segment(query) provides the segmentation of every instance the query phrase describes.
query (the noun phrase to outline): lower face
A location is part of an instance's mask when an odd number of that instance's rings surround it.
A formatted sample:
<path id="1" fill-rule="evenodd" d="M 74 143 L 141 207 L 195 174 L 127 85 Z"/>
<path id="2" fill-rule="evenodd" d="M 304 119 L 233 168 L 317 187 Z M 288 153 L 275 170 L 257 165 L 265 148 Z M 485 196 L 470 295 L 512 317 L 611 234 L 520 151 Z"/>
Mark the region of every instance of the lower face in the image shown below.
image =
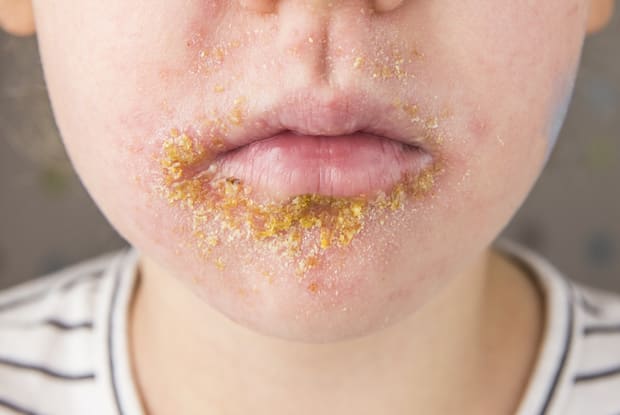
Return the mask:
<path id="1" fill-rule="evenodd" d="M 533 6 L 511 1 L 474 0 L 459 2 L 408 1 L 392 12 L 376 13 L 363 1 L 351 0 L 326 4 L 280 1 L 276 13 L 263 15 L 240 8 L 235 2 L 188 0 L 180 10 L 173 2 L 141 0 L 35 2 L 40 47 L 54 110 L 68 151 L 86 186 L 111 222 L 129 241 L 211 305 L 239 323 L 266 334 L 305 341 L 327 341 L 366 334 L 390 324 L 420 308 L 479 257 L 522 202 L 541 169 L 553 135 L 550 124 L 579 58 L 587 11 L 583 0 L 551 0 Z"/>

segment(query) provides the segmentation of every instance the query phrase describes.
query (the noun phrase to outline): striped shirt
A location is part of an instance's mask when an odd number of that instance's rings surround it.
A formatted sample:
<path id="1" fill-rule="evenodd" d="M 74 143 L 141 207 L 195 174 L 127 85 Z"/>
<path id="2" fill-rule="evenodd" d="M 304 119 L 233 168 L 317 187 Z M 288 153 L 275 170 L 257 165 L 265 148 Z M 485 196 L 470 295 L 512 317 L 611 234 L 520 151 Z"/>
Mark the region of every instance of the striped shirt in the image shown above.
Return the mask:
<path id="1" fill-rule="evenodd" d="M 132 248 L 75 266 L 0 293 L 0 414 L 89 414 L 118 414 L 131 415 L 143 413 L 131 369 L 127 332 L 128 309 L 137 276 L 138 253 Z M 544 335 L 535 366 L 516 415 L 620 415 L 620 296 L 582 285 L 567 279 L 540 256 L 515 244 L 503 242 L 499 247 L 524 267 L 542 290 L 545 302 L 545 324 Z"/>

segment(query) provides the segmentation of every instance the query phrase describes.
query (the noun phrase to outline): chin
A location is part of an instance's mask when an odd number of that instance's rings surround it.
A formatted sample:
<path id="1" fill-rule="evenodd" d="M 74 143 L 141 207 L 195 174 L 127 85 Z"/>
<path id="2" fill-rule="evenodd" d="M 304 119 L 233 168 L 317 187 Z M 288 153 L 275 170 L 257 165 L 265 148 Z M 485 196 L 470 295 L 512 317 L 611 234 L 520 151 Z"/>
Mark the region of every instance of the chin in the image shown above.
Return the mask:
<path id="1" fill-rule="evenodd" d="M 437 259 L 418 241 L 399 242 L 384 226 L 379 235 L 370 227 L 348 246 L 327 251 L 306 269 L 301 269 L 296 259 L 240 243 L 235 250 L 227 248 L 216 254 L 218 263 L 214 266 L 212 262 L 201 257 L 195 258 L 191 271 L 185 273 L 185 285 L 198 299 L 200 306 L 208 305 L 246 329 L 268 336 L 293 341 L 311 343 L 335 342 L 369 335 L 397 323 L 423 306 L 444 283 L 446 273 L 442 267 L 445 262 Z M 411 252 L 426 252 L 426 255 L 416 255 Z"/>

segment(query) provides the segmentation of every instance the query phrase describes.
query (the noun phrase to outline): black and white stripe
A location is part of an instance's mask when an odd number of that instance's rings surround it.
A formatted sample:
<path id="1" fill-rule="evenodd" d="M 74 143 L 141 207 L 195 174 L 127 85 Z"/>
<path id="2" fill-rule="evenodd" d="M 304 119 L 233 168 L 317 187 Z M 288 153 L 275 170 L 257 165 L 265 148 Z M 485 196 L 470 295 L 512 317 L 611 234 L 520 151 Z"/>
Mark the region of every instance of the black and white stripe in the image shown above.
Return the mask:
<path id="1" fill-rule="evenodd" d="M 73 414 L 104 415 L 141 415 L 140 399 L 133 385 L 127 335 L 127 313 L 136 277 L 137 253 L 131 250 L 86 263 L 46 278 L 0 293 L 0 414 L 58 415 Z M 520 247 L 503 247 L 535 280 L 545 294 L 546 310 L 545 334 L 539 358 L 523 397 L 518 415 L 603 415 L 620 414 L 620 296 L 586 287 L 565 279 L 542 258 Z"/>
<path id="2" fill-rule="evenodd" d="M 93 357 L 97 349 L 93 341 L 93 333 L 97 328 L 95 309 L 99 295 L 106 294 L 99 289 L 112 257 L 108 256 L 32 282 L 0 293 L 0 414 L 45 414 L 92 413 L 92 405 L 97 396 L 97 372 Z"/>
<path id="3" fill-rule="evenodd" d="M 620 387 L 615 380 L 620 378 L 616 372 L 620 357 L 620 331 L 615 330 L 616 323 L 620 321 L 620 296 L 583 286 L 562 276 L 555 268 L 540 256 L 525 248 L 507 241 L 500 241 L 498 248 L 510 257 L 533 277 L 545 296 L 545 333 L 535 370 L 530 380 L 517 415 L 608 415 L 620 412 Z M 605 343 L 599 340 L 605 336 Z"/>

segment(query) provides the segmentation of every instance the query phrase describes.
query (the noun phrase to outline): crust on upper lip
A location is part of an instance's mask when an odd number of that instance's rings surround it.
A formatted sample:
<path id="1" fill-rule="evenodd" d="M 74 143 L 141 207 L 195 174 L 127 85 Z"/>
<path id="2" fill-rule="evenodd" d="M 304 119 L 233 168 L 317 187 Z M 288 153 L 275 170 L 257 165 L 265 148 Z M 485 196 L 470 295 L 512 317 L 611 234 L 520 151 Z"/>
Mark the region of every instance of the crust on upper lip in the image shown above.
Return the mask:
<path id="1" fill-rule="evenodd" d="M 223 145 L 215 153 L 225 153 L 254 142 L 266 139 L 285 131 L 290 131 L 298 134 L 320 136 L 336 136 L 347 135 L 359 132 L 370 134 L 398 141 L 430 153 L 426 139 L 429 134 L 429 127 L 423 122 L 417 122 L 399 106 L 398 101 L 386 102 L 372 96 L 355 92 L 338 92 L 330 90 L 323 93 L 319 91 L 298 91 L 284 96 L 270 105 L 266 105 L 262 111 L 246 106 L 242 123 L 230 129 L 222 139 Z"/>

